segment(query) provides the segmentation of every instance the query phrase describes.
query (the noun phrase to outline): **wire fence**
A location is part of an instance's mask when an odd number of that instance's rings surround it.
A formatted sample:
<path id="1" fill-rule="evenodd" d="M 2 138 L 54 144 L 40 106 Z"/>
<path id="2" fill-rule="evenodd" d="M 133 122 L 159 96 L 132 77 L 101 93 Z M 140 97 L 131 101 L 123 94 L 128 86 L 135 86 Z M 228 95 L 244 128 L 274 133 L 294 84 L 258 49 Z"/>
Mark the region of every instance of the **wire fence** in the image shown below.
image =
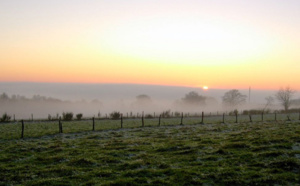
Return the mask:
<path id="1" fill-rule="evenodd" d="M 188 114 L 181 113 L 180 115 L 163 117 L 162 115 L 155 117 L 145 117 L 143 114 L 139 117 L 123 117 L 123 115 L 116 119 L 102 118 L 85 118 L 81 120 L 75 120 L 67 121 L 59 119 L 53 120 L 21 120 L 2 123 L 0 125 L 0 139 L 14 139 L 23 138 L 38 137 L 60 133 L 76 133 L 93 131 L 114 130 L 125 128 L 152 127 L 182 125 L 205 124 L 218 124 L 241 123 L 273 122 L 300 121 L 300 113 L 289 113 L 285 114 L 281 113 L 264 114 L 264 113 L 252 115 L 240 115 L 236 114 L 232 115 L 224 114 L 219 114 L 213 115 L 210 113 L 206 115 L 203 111 L 201 114 L 192 116 Z"/>

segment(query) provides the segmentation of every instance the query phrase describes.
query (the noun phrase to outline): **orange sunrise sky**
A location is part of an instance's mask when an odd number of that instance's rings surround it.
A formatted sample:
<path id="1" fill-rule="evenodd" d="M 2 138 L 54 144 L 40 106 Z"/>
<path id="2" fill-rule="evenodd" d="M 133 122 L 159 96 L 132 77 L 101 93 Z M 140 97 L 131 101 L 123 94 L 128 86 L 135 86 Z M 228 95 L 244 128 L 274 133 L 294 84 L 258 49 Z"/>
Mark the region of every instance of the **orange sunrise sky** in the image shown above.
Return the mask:
<path id="1" fill-rule="evenodd" d="M 0 63 L 1 67 L 0 82 L 55 82 L 88 83 L 123 83 L 168 85 L 217 88 L 246 88 L 250 86 L 257 89 L 277 89 L 281 87 L 289 86 L 294 89 L 300 90 L 299 76 L 300 64 L 300 0 L 253 0 L 249 1 L 231 0 L 216 0 L 212 1 L 202 0 L 161 0 L 145 1 L 129 0 L 125 1 L 117 0 L 60 0 L 47 1 L 35 0 L 1 0 L 0 5 Z"/>

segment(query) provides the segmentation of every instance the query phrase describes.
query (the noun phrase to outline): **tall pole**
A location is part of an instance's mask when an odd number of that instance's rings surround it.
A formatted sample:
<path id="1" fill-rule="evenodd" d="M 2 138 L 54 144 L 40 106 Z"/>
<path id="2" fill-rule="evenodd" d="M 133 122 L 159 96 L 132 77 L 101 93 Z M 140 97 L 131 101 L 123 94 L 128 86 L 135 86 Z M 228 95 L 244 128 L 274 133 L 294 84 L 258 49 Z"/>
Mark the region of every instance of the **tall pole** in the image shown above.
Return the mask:
<path id="1" fill-rule="evenodd" d="M 249 97 L 248 95 L 249 99 L 249 105 L 250 103 L 251 98 L 250 100 L 251 97 L 251 85 L 249 88 Z"/>

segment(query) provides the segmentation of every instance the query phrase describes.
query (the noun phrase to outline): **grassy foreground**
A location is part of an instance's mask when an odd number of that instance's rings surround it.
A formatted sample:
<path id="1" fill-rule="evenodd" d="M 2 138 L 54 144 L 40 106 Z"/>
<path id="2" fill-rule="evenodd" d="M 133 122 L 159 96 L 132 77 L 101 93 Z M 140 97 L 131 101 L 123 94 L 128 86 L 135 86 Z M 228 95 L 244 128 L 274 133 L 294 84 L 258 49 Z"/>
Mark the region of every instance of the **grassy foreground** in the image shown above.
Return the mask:
<path id="1" fill-rule="evenodd" d="M 210 185 L 221 184 L 232 185 L 264 185 L 268 184 L 293 185 L 299 185 L 300 181 L 300 122 L 259 122 L 255 123 L 227 124 L 205 124 L 134 128 L 63 134 L 21 139 L 0 139 L 0 185 L 99 185 L 197 185 L 201 184 Z"/>

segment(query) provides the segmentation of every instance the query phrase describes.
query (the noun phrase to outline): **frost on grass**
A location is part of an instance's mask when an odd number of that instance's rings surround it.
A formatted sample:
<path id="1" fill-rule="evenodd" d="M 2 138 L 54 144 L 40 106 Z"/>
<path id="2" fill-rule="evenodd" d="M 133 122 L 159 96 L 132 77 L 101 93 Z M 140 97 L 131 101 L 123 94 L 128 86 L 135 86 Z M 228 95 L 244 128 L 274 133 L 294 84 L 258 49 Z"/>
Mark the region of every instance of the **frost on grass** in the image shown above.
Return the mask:
<path id="1" fill-rule="evenodd" d="M 239 185 L 263 185 L 267 184 L 292 185 L 299 183 L 300 177 L 300 149 L 299 138 L 300 124 L 295 122 L 285 123 L 267 123 L 217 124 L 173 125 L 169 126 L 153 127 L 126 128 L 114 130 L 90 131 L 78 133 L 58 134 L 32 138 L 5 140 L 0 140 L 0 162 L 0 185 L 41 185 L 45 184 L 52 185 L 75 185 L 79 183 L 85 184 L 124 185 L 128 184 L 135 185 L 151 184 L 156 185 L 200 185 L 204 184 Z"/>

